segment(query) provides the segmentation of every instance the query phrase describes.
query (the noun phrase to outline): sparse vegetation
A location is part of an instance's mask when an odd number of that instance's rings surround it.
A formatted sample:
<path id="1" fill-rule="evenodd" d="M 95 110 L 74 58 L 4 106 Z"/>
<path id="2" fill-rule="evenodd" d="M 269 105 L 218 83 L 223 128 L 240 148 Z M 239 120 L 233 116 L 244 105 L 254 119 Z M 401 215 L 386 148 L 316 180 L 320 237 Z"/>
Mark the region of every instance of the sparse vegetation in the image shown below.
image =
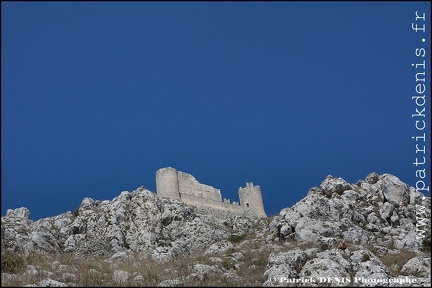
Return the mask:
<path id="1" fill-rule="evenodd" d="M 320 250 L 321 252 L 327 250 L 331 248 L 327 243 L 320 243 Z"/>
<path id="2" fill-rule="evenodd" d="M 18 273 L 22 271 L 24 269 L 25 265 L 25 260 L 22 256 L 17 253 L 9 251 L 7 251 L 1 255 L 1 272 L 4 273 Z"/>
<path id="3" fill-rule="evenodd" d="M 79 210 L 80 206 L 78 206 L 72 211 L 71 209 L 72 214 L 76 217 L 78 217 L 79 213 Z"/>
<path id="4" fill-rule="evenodd" d="M 248 236 L 245 234 L 232 234 L 229 239 L 230 241 L 230 242 L 234 243 L 238 243 L 244 240 Z"/>
<path id="5" fill-rule="evenodd" d="M 361 261 L 364 262 L 371 260 L 370 259 L 370 258 L 369 254 L 366 253 L 362 255 Z"/>
<path id="6" fill-rule="evenodd" d="M 309 242 L 304 242 L 298 243 L 298 247 L 303 250 L 305 250 L 311 248 L 316 248 L 320 246 L 320 245 L 315 242 L 311 241 Z"/>
<path id="7" fill-rule="evenodd" d="M 431 253 L 431 237 L 432 236 L 428 235 L 424 238 L 423 237 L 422 244 L 422 251 L 426 253 Z"/>
<path id="8" fill-rule="evenodd" d="M 222 258 L 222 263 L 213 262 L 209 256 L 204 254 L 204 251 L 199 251 L 191 255 L 163 262 L 156 261 L 143 254 L 136 253 L 130 259 L 116 260 L 115 264 L 100 256 L 78 256 L 71 253 L 57 254 L 40 253 L 25 257 L 13 252 L 7 252 L 2 255 L 2 272 L 19 275 L 10 279 L 6 282 L 2 281 L 2 286 L 24 286 L 28 284 L 36 284 L 44 279 L 49 278 L 62 282 L 67 282 L 65 277 L 70 273 L 76 277 L 73 283 L 77 286 L 86 287 L 107 286 L 123 286 L 136 287 L 149 286 L 156 287 L 163 280 L 182 279 L 184 286 L 223 286 L 227 287 L 240 286 L 254 286 L 261 285 L 264 281 L 264 274 L 271 249 L 264 248 L 255 250 L 239 249 L 228 251 L 212 256 Z M 232 278 L 226 277 L 221 273 L 208 275 L 202 279 L 189 276 L 194 273 L 193 266 L 199 263 L 217 267 L 228 273 L 236 274 L 242 278 Z M 116 281 L 114 275 L 116 270 L 127 271 L 129 276 L 125 282 Z M 230 255 L 234 252 L 242 252 L 245 258 L 241 261 L 237 261 Z M 22 274 L 29 268 L 31 264 L 37 272 L 31 274 Z M 48 278 L 48 270 L 51 274 Z"/>
<path id="9" fill-rule="evenodd" d="M 380 257 L 381 262 L 386 266 L 388 267 L 392 274 L 392 276 L 396 277 L 400 275 L 400 271 L 403 265 L 407 263 L 409 260 L 417 255 L 416 252 L 409 250 L 401 250 L 397 253 L 389 253 Z"/>

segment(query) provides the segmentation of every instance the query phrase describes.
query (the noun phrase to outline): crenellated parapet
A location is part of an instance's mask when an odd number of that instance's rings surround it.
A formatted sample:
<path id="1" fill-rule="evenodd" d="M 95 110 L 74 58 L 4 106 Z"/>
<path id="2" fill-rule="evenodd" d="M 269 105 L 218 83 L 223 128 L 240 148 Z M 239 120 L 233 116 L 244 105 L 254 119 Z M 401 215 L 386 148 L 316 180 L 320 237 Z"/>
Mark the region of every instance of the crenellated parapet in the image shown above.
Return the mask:
<path id="1" fill-rule="evenodd" d="M 222 211 L 239 215 L 243 215 L 267 218 L 264 208 L 260 188 L 259 186 L 253 186 L 253 183 L 247 183 L 245 188 L 239 187 L 239 191 L 240 204 L 235 201 L 231 202 L 230 200 L 225 198 L 222 200 L 221 190 L 208 185 L 200 183 L 190 174 L 179 171 L 171 167 L 160 168 L 156 173 L 156 192 L 158 197 L 163 197 L 180 200 L 185 203 L 193 206 L 212 208 L 207 211 Z"/>

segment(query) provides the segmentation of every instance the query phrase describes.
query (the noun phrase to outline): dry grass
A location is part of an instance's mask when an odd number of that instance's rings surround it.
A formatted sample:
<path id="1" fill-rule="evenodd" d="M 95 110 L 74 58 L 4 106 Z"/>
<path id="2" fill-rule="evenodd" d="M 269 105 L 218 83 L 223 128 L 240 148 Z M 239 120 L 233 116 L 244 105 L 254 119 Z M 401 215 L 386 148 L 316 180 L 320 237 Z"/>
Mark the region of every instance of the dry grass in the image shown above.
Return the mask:
<path id="1" fill-rule="evenodd" d="M 60 254 L 56 255 L 40 254 L 34 254 L 23 258 L 26 266 L 31 264 L 37 272 L 31 273 L 24 273 L 30 269 L 25 268 L 10 277 L 2 277 L 2 286 L 23 286 L 29 284 L 36 284 L 44 279 L 48 278 L 76 286 L 87 287 L 93 287 L 102 286 L 106 287 L 125 286 L 131 287 L 150 286 L 156 287 L 161 281 L 176 279 L 182 280 L 184 286 L 261 286 L 264 281 L 264 274 L 270 249 L 256 249 L 248 251 L 241 249 L 244 257 L 239 263 L 230 255 L 235 251 L 228 251 L 215 256 L 221 258 L 224 262 L 217 264 L 211 261 L 210 256 L 206 255 L 201 251 L 196 254 L 163 262 L 156 262 L 143 255 L 135 254 L 130 259 L 112 262 L 100 257 L 79 257 L 72 254 Z M 207 265 L 219 265 L 220 273 L 206 275 L 202 278 L 190 277 L 193 272 L 193 266 L 198 263 Z M 128 271 L 129 275 L 128 279 L 122 282 L 116 281 L 113 276 L 116 270 Z M 230 277 L 222 273 L 234 273 L 243 278 Z"/>
<path id="2" fill-rule="evenodd" d="M 401 250 L 397 253 L 389 253 L 384 255 L 380 257 L 381 262 L 386 266 L 388 267 L 391 272 L 393 277 L 397 277 L 397 276 L 401 275 L 400 271 L 403 265 L 407 263 L 410 259 L 417 256 L 417 253 L 413 251 L 407 250 Z"/>
<path id="3" fill-rule="evenodd" d="M 71 254 L 33 254 L 26 257 L 18 254 L 12 256 L 13 261 L 7 262 L 18 265 L 16 268 L 9 266 L 7 272 L 2 260 L 2 273 L 6 272 L 13 276 L 2 277 L 2 286 L 16 286 L 20 287 L 30 284 L 36 284 L 41 281 L 48 278 L 74 286 L 89 287 L 111 287 L 126 286 L 130 287 L 157 286 L 163 281 L 176 279 L 181 280 L 184 286 L 261 286 L 264 282 L 264 276 L 270 252 L 285 252 L 297 248 L 304 250 L 310 248 L 318 248 L 317 252 L 322 251 L 320 243 L 311 241 L 300 243 L 296 242 L 279 243 L 280 245 L 267 246 L 264 240 L 256 240 L 245 238 L 237 246 L 215 255 L 205 255 L 203 250 L 190 255 L 164 262 L 157 262 L 142 254 L 135 253 L 129 259 L 123 260 L 109 261 L 103 257 L 78 256 Z M 416 252 L 408 250 L 403 250 L 397 253 L 382 255 L 380 259 L 390 270 L 394 277 L 401 275 L 400 269 L 408 260 L 416 256 Z M 193 276 L 195 264 L 202 264 L 217 267 L 218 273 L 205 275 L 199 278 Z M 116 270 L 125 271 L 129 273 L 126 281 L 116 281 L 114 276 Z M 351 251 L 358 250 L 356 245 L 349 243 L 348 247 Z M 243 259 L 236 260 L 239 251 L 243 254 Z M 33 274 L 25 272 L 33 269 Z M 367 261 L 366 256 L 362 261 Z"/>

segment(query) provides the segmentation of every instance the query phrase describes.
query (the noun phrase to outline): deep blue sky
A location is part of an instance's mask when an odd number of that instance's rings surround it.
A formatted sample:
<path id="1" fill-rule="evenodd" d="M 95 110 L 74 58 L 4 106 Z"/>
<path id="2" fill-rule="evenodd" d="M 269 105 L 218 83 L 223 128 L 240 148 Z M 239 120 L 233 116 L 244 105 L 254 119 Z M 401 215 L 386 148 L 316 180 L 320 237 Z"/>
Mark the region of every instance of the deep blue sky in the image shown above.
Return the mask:
<path id="1" fill-rule="evenodd" d="M 415 71 L 410 64 L 420 60 L 415 55 L 415 48 L 425 47 L 430 64 L 430 38 L 423 44 L 420 39 L 425 36 L 410 29 L 417 10 L 426 13 L 429 30 L 430 4 L 426 2 L 368 2 L 179 2 L 111 2 L 101 3 L 73 2 L 1 3 L 1 73 L 1 216 L 8 210 L 23 206 L 30 209 L 31 219 L 53 216 L 76 208 L 85 196 L 100 200 L 110 200 L 125 190 L 131 191 L 142 185 L 155 192 L 155 173 L 158 168 L 170 166 L 193 175 L 201 182 L 220 189 L 224 197 L 238 201 L 237 188 L 250 181 L 261 186 L 266 213 L 271 216 L 301 200 L 312 186 L 318 186 L 329 173 L 353 183 L 372 172 L 393 174 L 410 185 L 415 186 L 415 142 L 410 137 L 417 134 L 412 116 L 416 107 L 411 98 L 415 93 Z M 430 68 L 428 64 L 426 101 L 430 101 Z M 427 107 L 427 122 L 430 129 L 430 111 Z M 430 185 L 430 168 L 426 182 Z"/>

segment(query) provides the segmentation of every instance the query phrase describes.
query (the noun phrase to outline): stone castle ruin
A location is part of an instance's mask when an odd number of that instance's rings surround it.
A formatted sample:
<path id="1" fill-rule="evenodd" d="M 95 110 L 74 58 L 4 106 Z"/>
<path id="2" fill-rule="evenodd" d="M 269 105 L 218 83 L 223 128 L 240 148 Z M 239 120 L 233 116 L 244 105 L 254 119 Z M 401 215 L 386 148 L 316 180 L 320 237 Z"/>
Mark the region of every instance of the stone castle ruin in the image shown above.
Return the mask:
<path id="1" fill-rule="evenodd" d="M 234 201 L 232 202 L 228 199 L 223 199 L 220 190 L 208 185 L 199 183 L 192 175 L 182 172 L 170 167 L 166 167 L 158 170 L 156 173 L 156 192 L 158 197 L 163 197 L 181 200 L 186 204 L 192 205 L 201 208 L 205 208 L 207 212 L 221 213 L 225 212 L 231 214 L 250 216 L 263 218 L 267 218 L 263 204 L 261 191 L 259 186 L 254 186 L 252 182 L 246 184 L 244 188 L 240 187 L 238 191 L 240 203 Z"/>

